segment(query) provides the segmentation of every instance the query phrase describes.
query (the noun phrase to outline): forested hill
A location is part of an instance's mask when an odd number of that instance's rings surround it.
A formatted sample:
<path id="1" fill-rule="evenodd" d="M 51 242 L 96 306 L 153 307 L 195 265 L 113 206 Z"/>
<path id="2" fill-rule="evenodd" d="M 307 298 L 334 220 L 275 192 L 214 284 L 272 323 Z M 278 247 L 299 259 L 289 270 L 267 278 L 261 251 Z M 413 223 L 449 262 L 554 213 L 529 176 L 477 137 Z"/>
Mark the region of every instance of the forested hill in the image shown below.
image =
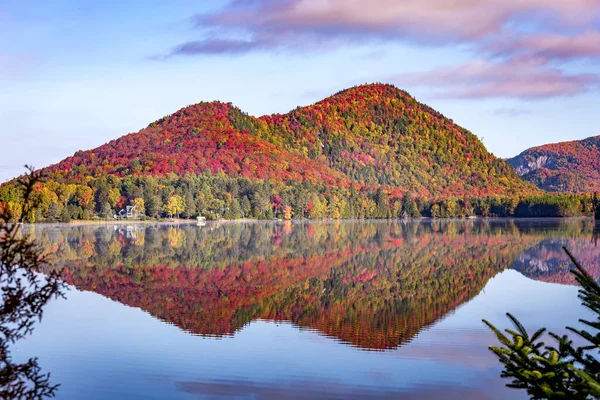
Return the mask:
<path id="1" fill-rule="evenodd" d="M 543 189 L 552 192 L 589 193 L 600 191 L 600 135 L 579 141 L 574 141 L 550 144 L 529 149 L 508 161 L 522 177 Z"/>
<path id="2" fill-rule="evenodd" d="M 231 105 L 217 102 L 192 105 L 158 121 L 137 133 L 128 135 L 91 151 L 80 152 L 49 169 L 70 181 L 111 174 L 121 176 L 147 174 L 159 177 L 171 172 L 180 175 L 189 172 L 198 174 L 208 170 L 251 179 L 265 179 L 280 183 L 308 180 L 311 184 L 324 183 L 328 186 L 348 187 L 351 182 L 361 188 L 385 186 L 386 190 L 428 197 L 522 193 L 532 190 L 503 161 L 489 153 L 477 137 L 430 108 L 418 102 L 407 93 L 389 85 L 363 85 L 341 92 L 314 105 L 297 109 L 287 114 L 253 118 Z"/>
<path id="3" fill-rule="evenodd" d="M 308 180 L 313 183 L 322 182 L 330 186 L 348 187 L 350 183 L 346 176 L 329 168 L 321 163 L 304 156 L 295 154 L 276 144 L 271 143 L 239 127 L 244 125 L 243 119 L 255 122 L 251 117 L 247 117 L 230 104 L 214 102 L 197 104 L 182 109 L 171 115 L 153 123 L 139 132 L 127 135 L 92 150 L 79 152 L 58 164 L 47 168 L 51 176 L 66 182 L 76 181 L 80 182 L 107 175 L 114 175 L 119 177 L 147 175 L 158 177 L 173 173 L 181 176 L 187 172 L 198 174 L 207 171 L 214 173 L 223 172 L 229 176 L 237 176 L 252 179 L 264 179 L 279 182 Z"/>
<path id="4" fill-rule="evenodd" d="M 386 218 L 404 215 L 459 216 L 512 214 L 519 196 L 539 193 L 538 189 L 523 180 L 502 160 L 490 154 L 476 136 L 429 107 L 418 102 L 407 93 L 390 85 L 374 84 L 350 88 L 311 106 L 298 108 L 288 113 L 254 118 L 228 103 L 201 103 L 184 108 L 151 124 L 141 131 L 124 136 L 92 150 L 82 151 L 44 170 L 50 180 L 38 191 L 44 205 L 38 219 L 49 220 L 62 219 L 112 216 L 125 206 L 135 203 L 146 215 L 155 217 L 169 215 L 220 217 L 284 218 L 365 217 Z M 0 188 L 0 201 L 18 210 L 19 197 L 11 183 Z M 477 204 L 469 199 L 494 198 L 494 203 Z M 498 196 L 510 196 L 512 200 L 499 200 Z"/>
<path id="5" fill-rule="evenodd" d="M 285 115 L 277 115 L 261 118 L 270 128 L 270 137 L 264 137 L 270 141 L 280 143 L 286 148 L 319 161 L 343 173 L 353 181 L 365 185 L 384 185 L 396 189 L 401 193 L 407 191 L 422 197 L 441 197 L 470 195 L 481 196 L 492 194 L 525 193 L 530 190 L 504 162 L 490 153 L 476 136 L 429 107 L 418 102 L 406 92 L 389 85 L 364 85 L 345 90 L 314 105 L 297 109 Z"/>

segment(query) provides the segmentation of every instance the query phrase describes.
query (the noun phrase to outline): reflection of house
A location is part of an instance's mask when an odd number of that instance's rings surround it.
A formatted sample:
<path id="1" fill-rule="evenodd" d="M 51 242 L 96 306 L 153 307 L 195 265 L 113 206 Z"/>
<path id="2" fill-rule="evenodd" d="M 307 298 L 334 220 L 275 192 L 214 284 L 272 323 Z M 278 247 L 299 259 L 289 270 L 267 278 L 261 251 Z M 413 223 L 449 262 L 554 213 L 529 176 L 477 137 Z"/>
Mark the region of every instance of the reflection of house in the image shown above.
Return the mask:
<path id="1" fill-rule="evenodd" d="M 130 225 L 126 225 L 118 224 L 120 225 L 115 225 L 113 230 L 118 233 L 118 235 L 126 237 L 128 239 L 135 239 L 146 229 L 136 224 Z"/>
<path id="2" fill-rule="evenodd" d="M 139 219 L 143 217 L 144 214 L 136 213 L 136 209 L 138 208 L 134 205 L 127 205 L 126 208 L 119 211 L 118 215 L 114 216 L 116 218 Z"/>

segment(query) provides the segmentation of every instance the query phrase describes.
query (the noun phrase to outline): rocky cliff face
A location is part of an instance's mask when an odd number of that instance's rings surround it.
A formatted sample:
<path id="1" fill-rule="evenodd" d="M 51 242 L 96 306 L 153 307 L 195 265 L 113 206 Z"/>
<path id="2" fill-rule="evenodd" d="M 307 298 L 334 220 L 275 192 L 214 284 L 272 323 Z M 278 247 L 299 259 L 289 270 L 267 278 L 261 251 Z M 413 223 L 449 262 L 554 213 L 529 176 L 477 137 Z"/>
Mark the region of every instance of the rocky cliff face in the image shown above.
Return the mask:
<path id="1" fill-rule="evenodd" d="M 518 176 L 523 176 L 542 168 L 546 168 L 551 163 L 551 159 L 549 156 L 545 155 L 535 157 L 528 155 L 527 156 L 519 157 L 514 158 L 512 163 L 514 170 L 520 175 Z"/>
<path id="2" fill-rule="evenodd" d="M 521 177 L 545 190 L 553 192 L 587 193 L 600 192 L 600 135 L 583 140 L 551 144 L 532 148 L 507 161 Z"/>

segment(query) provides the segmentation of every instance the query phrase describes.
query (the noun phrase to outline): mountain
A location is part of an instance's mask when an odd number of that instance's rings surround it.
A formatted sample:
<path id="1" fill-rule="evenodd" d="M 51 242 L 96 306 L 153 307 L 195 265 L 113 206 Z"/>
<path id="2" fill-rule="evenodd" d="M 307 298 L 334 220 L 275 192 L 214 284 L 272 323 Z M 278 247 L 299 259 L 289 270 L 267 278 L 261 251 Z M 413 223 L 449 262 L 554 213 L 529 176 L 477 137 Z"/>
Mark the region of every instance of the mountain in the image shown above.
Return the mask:
<path id="1" fill-rule="evenodd" d="M 291 179 L 325 183 L 329 185 L 347 187 L 352 183 L 365 187 L 384 186 L 425 196 L 476 195 L 515 193 L 529 189 L 502 160 L 489 153 L 477 137 L 425 105 L 419 103 L 407 93 L 392 86 L 376 84 L 360 86 L 339 93 L 314 105 L 299 108 L 285 115 L 280 114 L 256 118 L 247 115 L 231 105 L 217 102 L 192 105 L 158 121 L 137 133 L 131 134 L 89 151 L 79 152 L 48 170 L 70 179 L 86 176 L 141 174 L 161 175 L 173 172 L 180 175 L 186 172 L 198 173 L 207 170 L 254 179 L 267 179 L 283 182 Z"/>
<path id="2" fill-rule="evenodd" d="M 507 163 L 488 152 L 476 136 L 429 107 L 418 102 L 406 92 L 389 85 L 371 84 L 345 90 L 313 105 L 298 108 L 284 115 L 278 114 L 256 118 L 227 103 L 216 102 L 191 105 L 153 123 L 136 133 L 129 134 L 92 150 L 78 152 L 61 162 L 43 170 L 49 180 L 40 193 L 42 207 L 35 219 L 48 221 L 110 217 L 133 201 L 150 216 L 172 215 L 238 218 L 242 217 L 259 218 L 388 218 L 402 215 L 461 216 L 474 215 L 507 215 L 514 211 L 514 202 L 501 200 L 498 196 L 513 197 L 541 193 L 537 188 L 521 179 Z M 0 203 L 18 204 L 19 199 L 12 185 L 0 186 Z M 489 204 L 473 203 L 468 199 L 491 198 Z"/>
<path id="3" fill-rule="evenodd" d="M 546 145 L 532 148 L 507 161 L 523 178 L 541 188 L 551 192 L 591 193 L 600 191 L 600 135 L 579 141 L 572 141 Z"/>
<path id="4" fill-rule="evenodd" d="M 229 175 L 235 175 L 253 179 L 272 179 L 280 181 L 295 180 L 306 180 L 324 182 L 331 185 L 348 186 L 350 181 L 342 174 L 315 160 L 299 155 L 251 134 L 246 129 L 237 129 L 232 121 L 242 124 L 246 120 L 255 122 L 230 104 L 214 102 L 197 104 L 185 108 L 152 124 L 139 132 L 127 135 L 92 150 L 78 152 L 73 156 L 47 169 L 51 176 L 62 176 L 66 180 L 79 180 L 87 176 L 115 175 L 122 177 L 130 174 L 160 176 L 170 173 L 183 174 L 187 172 L 198 173 L 208 170 L 214 173 L 222 171 Z"/>

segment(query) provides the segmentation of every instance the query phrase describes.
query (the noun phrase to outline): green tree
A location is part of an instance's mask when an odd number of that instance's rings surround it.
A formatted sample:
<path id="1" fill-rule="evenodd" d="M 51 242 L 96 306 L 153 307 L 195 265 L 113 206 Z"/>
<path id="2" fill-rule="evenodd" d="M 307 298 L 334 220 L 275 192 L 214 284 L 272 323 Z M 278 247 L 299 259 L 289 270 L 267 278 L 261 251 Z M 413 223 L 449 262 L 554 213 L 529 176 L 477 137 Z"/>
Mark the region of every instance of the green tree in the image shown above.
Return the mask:
<path id="1" fill-rule="evenodd" d="M 197 213 L 196 204 L 193 197 L 191 193 L 187 192 L 184 198 L 185 208 L 183 212 L 183 216 L 188 219 L 194 217 Z"/>
<path id="2" fill-rule="evenodd" d="M 548 334 L 557 342 L 556 346 L 545 345 L 540 339 L 547 329 L 543 328 L 530 335 L 523 325 L 512 315 L 507 314 L 516 330 L 505 329 L 507 336 L 487 321 L 482 320 L 496 335 L 502 346 L 491 346 L 490 349 L 504 366 L 501 377 L 512 380 L 507 387 L 526 390 L 531 399 L 591 399 L 600 397 L 600 363 L 597 358 L 597 350 L 600 345 L 600 286 L 582 267 L 565 247 L 564 249 L 576 267 L 572 271 L 581 287 L 578 294 L 582 304 L 596 315 L 596 321 L 580 320 L 587 328 L 591 328 L 593 332 L 566 327 L 581 338 L 588 344 L 576 347 L 567 335 L 560 336 L 551 332 Z"/>
<path id="3" fill-rule="evenodd" d="M 69 208 L 68 207 L 64 207 L 61 212 L 60 217 L 60 222 L 64 223 L 68 223 L 71 222 L 71 216 L 69 212 Z"/>
<path id="4" fill-rule="evenodd" d="M 106 219 L 113 218 L 114 214 L 114 210 L 111 207 L 109 202 L 107 200 L 103 205 L 99 213 L 99 216 Z"/>
<path id="5" fill-rule="evenodd" d="M 94 195 L 95 211 L 101 216 L 105 217 L 106 206 L 107 204 L 110 209 L 109 196 L 109 189 L 108 185 L 104 179 L 99 183 Z"/>
<path id="6" fill-rule="evenodd" d="M 402 218 L 420 218 L 421 216 L 416 203 L 413 197 L 409 193 L 405 193 L 402 199 L 402 203 L 401 214 Z"/>
<path id="7" fill-rule="evenodd" d="M 247 218 L 251 216 L 251 205 L 250 201 L 247 196 L 243 196 L 240 202 L 240 206 L 242 215 L 243 217 Z"/>
<path id="8" fill-rule="evenodd" d="M 238 219 L 242 217 L 242 211 L 239 203 L 237 199 L 233 198 L 231 205 L 225 214 L 224 218 L 229 219 Z"/>
<path id="9" fill-rule="evenodd" d="M 149 197 L 147 201 L 145 202 L 145 206 L 147 214 L 152 217 L 157 218 L 159 217 L 163 209 L 163 205 L 161 197 L 157 195 L 156 195 Z"/>
<path id="10" fill-rule="evenodd" d="M 55 202 L 51 202 L 49 205 L 48 210 L 46 216 L 46 221 L 49 222 L 53 223 L 58 221 L 60 217 L 61 213 L 60 206 Z"/>

